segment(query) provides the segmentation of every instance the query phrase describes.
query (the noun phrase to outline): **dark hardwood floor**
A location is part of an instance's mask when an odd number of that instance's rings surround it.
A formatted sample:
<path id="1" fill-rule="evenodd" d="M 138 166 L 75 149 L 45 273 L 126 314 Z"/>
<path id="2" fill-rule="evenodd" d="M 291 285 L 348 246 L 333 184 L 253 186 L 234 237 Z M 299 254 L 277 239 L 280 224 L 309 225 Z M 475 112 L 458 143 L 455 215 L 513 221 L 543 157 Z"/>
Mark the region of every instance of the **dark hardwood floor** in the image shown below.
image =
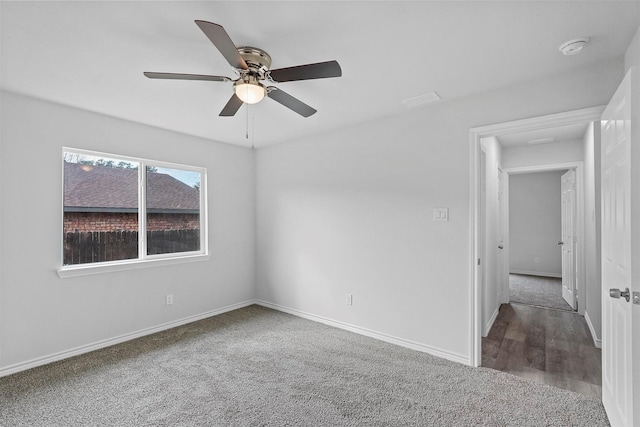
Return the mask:
<path id="1" fill-rule="evenodd" d="M 512 303 L 502 305 L 497 318 L 487 337 L 482 339 L 482 366 L 506 372 L 535 381 L 580 393 L 601 400 L 601 350 L 596 348 L 585 320 L 577 313 Z"/>

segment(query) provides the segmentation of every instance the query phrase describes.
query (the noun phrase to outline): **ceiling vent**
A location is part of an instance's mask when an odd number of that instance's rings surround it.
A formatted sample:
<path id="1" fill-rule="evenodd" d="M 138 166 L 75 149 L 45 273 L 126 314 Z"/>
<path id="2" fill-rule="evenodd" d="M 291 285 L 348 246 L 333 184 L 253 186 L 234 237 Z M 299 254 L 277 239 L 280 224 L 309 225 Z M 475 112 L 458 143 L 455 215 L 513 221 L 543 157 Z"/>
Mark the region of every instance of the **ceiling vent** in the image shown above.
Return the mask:
<path id="1" fill-rule="evenodd" d="M 586 37 L 582 37 L 584 38 L 579 38 L 568 41 L 559 46 L 559 49 L 565 56 L 574 55 L 580 52 L 589 41 L 590 39 Z"/>
<path id="2" fill-rule="evenodd" d="M 406 99 L 402 101 L 407 107 L 415 107 L 438 101 L 442 98 L 435 92 L 433 91 L 426 94 Z"/>
<path id="3" fill-rule="evenodd" d="M 528 146 L 529 145 L 533 145 L 542 144 L 551 143 L 555 141 L 555 138 L 551 137 L 549 138 L 544 138 L 533 140 L 527 141 Z"/>

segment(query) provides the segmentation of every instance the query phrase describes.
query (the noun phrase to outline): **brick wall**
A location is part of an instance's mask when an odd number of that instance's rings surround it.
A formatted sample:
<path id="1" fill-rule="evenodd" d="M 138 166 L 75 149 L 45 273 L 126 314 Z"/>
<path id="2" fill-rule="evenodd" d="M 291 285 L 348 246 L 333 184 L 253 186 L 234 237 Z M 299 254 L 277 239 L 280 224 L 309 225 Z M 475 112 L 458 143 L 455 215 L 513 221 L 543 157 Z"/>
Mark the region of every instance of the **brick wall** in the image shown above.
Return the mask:
<path id="1" fill-rule="evenodd" d="M 199 214 L 149 214 L 147 220 L 147 231 L 174 230 L 199 229 L 200 227 Z"/>
<path id="2" fill-rule="evenodd" d="M 138 216 L 134 213 L 116 213 L 94 212 L 64 212 L 64 232 L 117 231 L 138 231 Z M 198 214 L 149 214 L 147 221 L 147 231 L 172 230 L 198 229 L 200 227 Z"/>

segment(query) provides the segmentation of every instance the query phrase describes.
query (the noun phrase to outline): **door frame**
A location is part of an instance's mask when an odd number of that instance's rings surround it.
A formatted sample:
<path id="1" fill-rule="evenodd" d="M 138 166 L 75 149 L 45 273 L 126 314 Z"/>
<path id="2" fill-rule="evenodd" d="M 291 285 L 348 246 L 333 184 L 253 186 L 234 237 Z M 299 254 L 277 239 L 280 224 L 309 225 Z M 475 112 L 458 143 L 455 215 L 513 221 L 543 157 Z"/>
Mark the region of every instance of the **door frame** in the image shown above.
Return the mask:
<path id="1" fill-rule="evenodd" d="M 478 238 L 482 241 L 486 241 L 486 222 L 487 218 L 486 211 L 486 203 L 487 199 L 486 194 L 487 179 L 486 181 L 487 157 L 485 147 L 480 146 L 479 157 L 479 171 L 478 192 L 479 196 L 478 203 L 478 222 L 485 225 L 478 230 Z M 478 273 L 478 283 L 479 293 L 482 297 L 486 291 L 487 275 L 487 270 L 484 263 L 477 262 L 476 266 Z M 478 248 L 477 259 L 484 259 L 488 251 L 487 252 L 486 244 L 481 244 Z M 480 314 L 481 322 L 482 324 L 484 322 L 482 310 Z M 485 304 L 481 301 L 481 307 Z M 484 330 L 484 325 L 482 327 Z"/>
<path id="2" fill-rule="evenodd" d="M 499 238 L 498 243 L 499 247 L 497 263 L 497 268 L 499 284 L 498 289 L 498 309 L 505 299 L 509 300 L 508 264 L 509 258 L 509 254 L 508 250 L 509 246 L 508 229 L 508 213 L 509 209 L 508 189 L 508 174 L 501 165 L 498 169 L 498 175 L 499 179 L 498 186 L 498 193 L 499 197 L 497 206 L 498 212 L 497 225 Z"/>
<path id="3" fill-rule="evenodd" d="M 509 186 L 511 175 L 519 174 L 565 170 L 574 170 L 576 173 L 576 209 L 575 236 L 577 240 L 576 251 L 576 269 L 578 273 L 573 279 L 580 284 L 578 295 L 578 313 L 584 316 L 586 296 L 585 274 L 584 217 L 584 161 L 573 162 L 537 165 L 504 169 L 505 175 L 505 201 L 504 206 L 505 248 L 504 253 L 505 259 L 509 259 L 510 252 L 509 229 Z M 508 277 L 502 294 L 506 296 L 501 303 L 509 303 L 508 270 L 508 261 L 504 273 Z"/>
<path id="4" fill-rule="evenodd" d="M 477 266 L 480 252 L 480 246 L 485 243 L 480 241 L 479 207 L 480 161 L 481 139 L 488 137 L 498 137 L 506 134 L 559 126 L 595 121 L 599 121 L 605 106 L 599 106 L 519 120 L 472 128 L 469 132 L 469 142 L 470 146 L 469 167 L 470 172 L 469 183 L 469 256 L 468 262 L 469 268 L 469 318 L 470 324 L 469 357 L 471 366 L 480 366 L 481 362 L 482 308 L 482 301 L 483 295 L 480 286 L 479 270 Z M 498 260 L 482 260 L 481 263 L 496 262 Z M 505 194 L 508 190 L 508 185 L 505 185 Z M 504 222 L 508 224 L 507 217 Z"/>

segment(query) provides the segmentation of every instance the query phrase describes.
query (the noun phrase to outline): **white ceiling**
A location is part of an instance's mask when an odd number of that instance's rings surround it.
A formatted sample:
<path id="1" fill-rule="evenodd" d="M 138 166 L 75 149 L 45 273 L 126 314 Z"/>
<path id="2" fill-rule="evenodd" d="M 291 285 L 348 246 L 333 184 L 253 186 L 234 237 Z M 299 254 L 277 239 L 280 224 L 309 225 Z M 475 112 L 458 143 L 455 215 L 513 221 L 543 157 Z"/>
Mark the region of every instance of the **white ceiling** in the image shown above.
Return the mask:
<path id="1" fill-rule="evenodd" d="M 401 100 L 435 91 L 442 97 L 440 103 L 545 76 L 570 71 L 623 55 L 640 23 L 640 1 L 493 1 L 415 1 L 217 2 L 213 1 L 133 2 L 0 2 L 2 30 L 1 81 L 2 89 L 205 138 L 247 146 L 245 135 L 248 122 L 251 137 L 258 147 L 411 111 Z M 248 116 L 244 106 L 233 119 L 217 117 L 233 91 L 230 83 L 146 79 L 142 71 L 157 71 L 234 76 L 227 62 L 195 24 L 195 18 L 222 24 L 237 45 L 252 45 L 266 50 L 273 58 L 272 69 L 335 59 L 342 65 L 342 78 L 282 83 L 278 87 L 319 110 L 315 115 L 305 119 L 269 99 L 249 108 Z M 590 36 L 591 42 L 580 55 L 564 57 L 557 47 L 571 38 Z"/>
<path id="2" fill-rule="evenodd" d="M 530 141 L 539 141 L 554 138 L 548 143 L 560 143 L 570 141 L 581 140 L 585 134 L 588 126 L 588 122 L 582 123 L 559 126 L 509 134 L 496 137 L 504 148 L 509 148 L 519 146 L 524 146 L 528 145 Z"/>

